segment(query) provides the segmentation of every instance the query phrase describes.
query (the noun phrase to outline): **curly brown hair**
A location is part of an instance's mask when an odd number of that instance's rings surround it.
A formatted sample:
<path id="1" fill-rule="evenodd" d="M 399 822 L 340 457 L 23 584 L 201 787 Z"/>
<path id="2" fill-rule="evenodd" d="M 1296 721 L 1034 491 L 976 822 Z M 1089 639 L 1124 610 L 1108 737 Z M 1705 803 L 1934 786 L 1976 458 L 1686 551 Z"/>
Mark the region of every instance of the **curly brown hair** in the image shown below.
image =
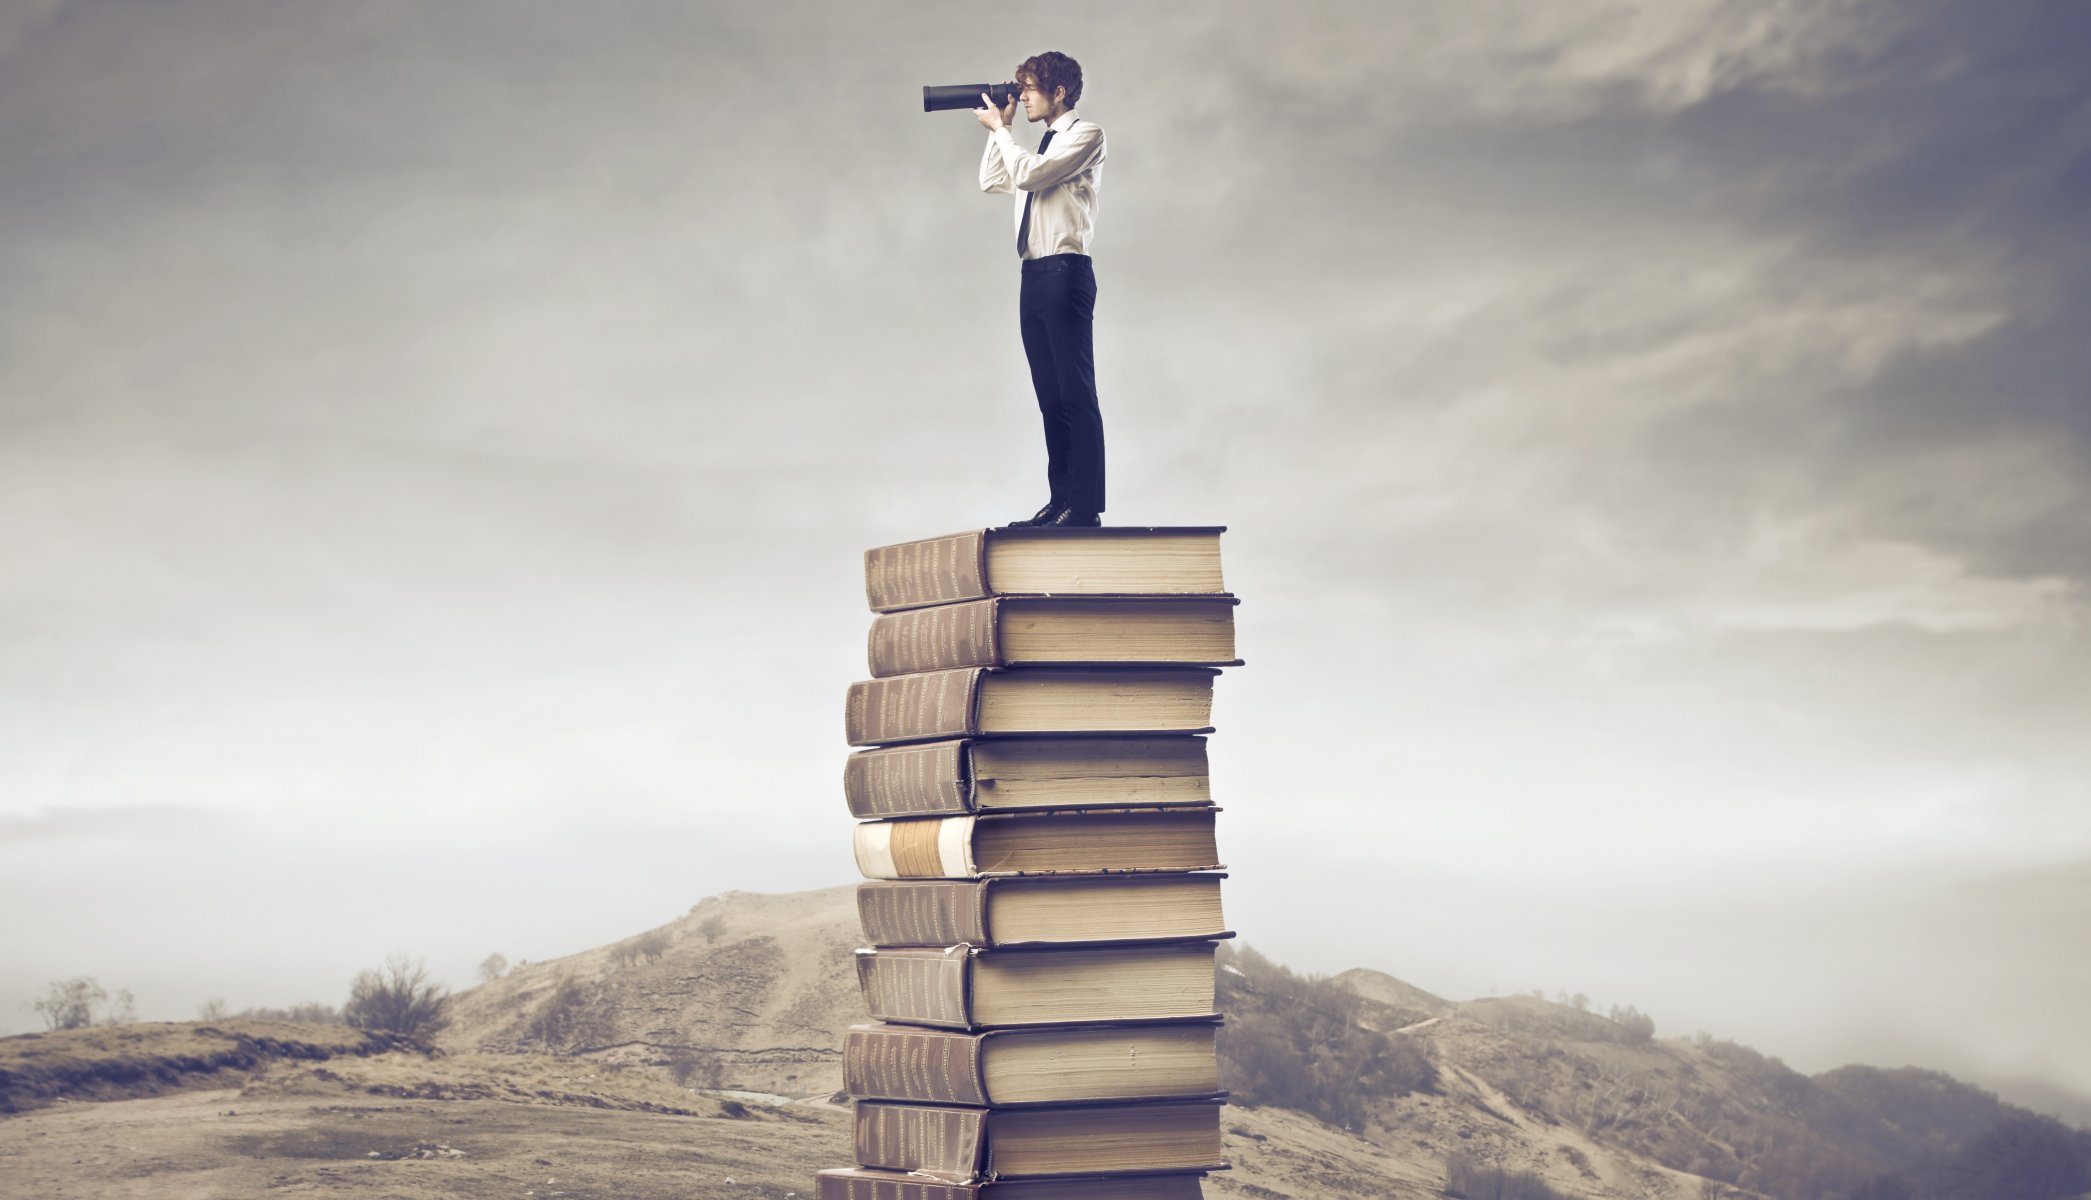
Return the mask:
<path id="1" fill-rule="evenodd" d="M 1057 88 L 1066 88 L 1064 103 L 1070 107 L 1074 106 L 1081 95 L 1083 83 L 1081 67 L 1075 59 L 1057 51 L 1048 51 L 1028 58 L 1015 69 L 1015 78 L 1020 83 L 1035 83 L 1041 92 L 1051 98 Z"/>

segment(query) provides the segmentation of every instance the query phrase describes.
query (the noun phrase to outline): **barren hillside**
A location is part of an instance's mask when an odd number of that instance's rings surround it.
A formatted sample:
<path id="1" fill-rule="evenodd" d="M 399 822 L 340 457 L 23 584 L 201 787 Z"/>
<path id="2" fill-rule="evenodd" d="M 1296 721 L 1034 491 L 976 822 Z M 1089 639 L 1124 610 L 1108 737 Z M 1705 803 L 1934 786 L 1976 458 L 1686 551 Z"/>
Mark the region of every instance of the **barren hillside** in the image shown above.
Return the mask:
<path id="1" fill-rule="evenodd" d="M 865 1019 L 856 992 L 852 954 L 859 941 L 853 885 L 787 895 L 731 892 L 703 900 L 682 917 L 651 932 L 664 947 L 653 957 L 630 952 L 646 935 L 560 959 L 517 966 L 504 977 L 452 998 L 450 1025 L 438 1040 L 444 1050 L 502 1052 L 547 1050 L 614 1062 L 653 1063 L 679 1047 L 717 1056 L 726 1085 L 753 1091 L 801 1096 L 831 1093 L 840 1087 L 842 1035 L 848 1024 Z M 559 994 L 563 981 L 582 1010 L 550 1044 L 532 1032 L 533 1022 Z"/>
<path id="2" fill-rule="evenodd" d="M 850 1156 L 846 1109 L 827 1102 L 839 1085 L 842 1030 L 862 1017 L 851 958 L 858 936 L 851 886 L 791 895 L 725 893 L 655 930 L 553 962 L 532 963 L 452 998 L 437 1048 L 326 1026 L 156 1024 L 0 1039 L 0 1084 L 22 1113 L 0 1120 L 0 1192 L 48 1197 L 244 1196 L 310 1190 L 423 1199 L 511 1194 L 658 1200 L 791 1193 Z M 1941 1200 L 2056 1200 L 2091 1186 L 2091 1140 L 1935 1072 L 1848 1067 L 1810 1078 L 1732 1042 L 1657 1038 L 1637 1013 L 1614 1020 L 1529 996 L 1452 1002 L 1374 969 L 1312 979 L 1243 949 L 1229 952 L 1222 976 L 1225 1080 L 1238 1096 L 1224 1117 L 1232 1171 L 1213 1176 L 1206 1194 L 1262 1200 L 1371 1200 L 1452 1195 L 1680 1200 L 1896 1196 Z"/>

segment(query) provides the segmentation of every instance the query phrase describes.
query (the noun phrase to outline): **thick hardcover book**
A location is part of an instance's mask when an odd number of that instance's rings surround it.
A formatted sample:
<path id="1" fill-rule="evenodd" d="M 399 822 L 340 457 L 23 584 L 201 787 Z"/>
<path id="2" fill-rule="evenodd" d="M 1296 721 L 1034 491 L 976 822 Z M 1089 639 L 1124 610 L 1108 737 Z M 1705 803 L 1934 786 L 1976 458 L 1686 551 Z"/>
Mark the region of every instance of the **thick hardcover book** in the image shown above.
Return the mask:
<path id="1" fill-rule="evenodd" d="M 1033 947 L 1202 940 L 1231 937 L 1222 916 L 1220 874 L 1148 874 L 996 878 L 974 881 L 879 881 L 858 885 L 858 910 L 865 941 L 873 946 L 921 946 Z"/>
<path id="2" fill-rule="evenodd" d="M 1208 1099 L 1221 1096 L 1214 1043 L 1218 1021 L 1147 1025 L 1081 1026 L 965 1032 L 888 1024 L 851 1026 L 844 1049 L 845 1088 L 853 1098 L 982 1107 L 1011 1107 L 1123 1101 Z"/>
<path id="3" fill-rule="evenodd" d="M 1041 663 L 1104 665 L 1128 663 L 1172 663 L 1217 666 L 1240 665 L 1235 653 L 1233 597 L 996 597 L 884 614 L 873 620 L 867 642 L 869 669 L 875 677 L 975 666 L 1002 666 Z"/>
<path id="4" fill-rule="evenodd" d="M 1155 1175 L 1054 1179 L 947 1182 L 906 1173 L 865 1168 L 823 1170 L 816 1175 L 816 1200 L 1202 1200 L 1201 1175 Z"/>
<path id="5" fill-rule="evenodd" d="M 965 668 L 888 677 L 853 683 L 847 695 L 845 718 L 848 743 L 859 746 L 970 737 L 985 734 L 1137 734 L 1209 732 L 1214 668 L 1182 666 L 1133 666 L 1109 668 L 1044 665 L 1015 669 Z"/>
<path id="6" fill-rule="evenodd" d="M 866 822 L 855 826 L 855 855 L 861 874 L 870 879 L 973 879 L 994 876 L 1128 872 L 1186 872 L 1222 869 L 1217 855 L 1215 807 L 1067 811 L 1063 812 L 1018 812 Z"/>
<path id="7" fill-rule="evenodd" d="M 865 553 L 867 601 L 873 611 L 884 612 L 1013 594 L 1218 594 L 1225 590 L 1220 571 L 1219 538 L 1224 526 L 1206 527 L 1117 527 L 1062 529 L 998 529 L 976 530 L 875 549 Z"/>
<path id="8" fill-rule="evenodd" d="M 983 950 L 970 947 L 864 949 L 856 958 L 859 985 L 870 1015 L 879 1021 L 958 1029 L 1012 1028 L 1077 1023 L 1178 1021 L 1216 1018 L 1214 943 L 1180 943 L 1163 945 L 1052 950 Z"/>
<path id="9" fill-rule="evenodd" d="M 860 1166 L 915 1173 L 953 1182 L 1076 1175 L 1224 1170 L 1219 1101 L 1019 1109 L 992 1109 L 865 1102 L 855 1106 L 855 1157 Z"/>
<path id="10" fill-rule="evenodd" d="M 1206 742 L 1202 736 L 1178 736 L 1141 738 L 1098 736 L 945 740 L 858 751 L 845 760 L 844 789 L 851 814 L 862 819 L 959 814 L 990 809 L 1106 807 L 1206 804 L 1211 800 Z"/>

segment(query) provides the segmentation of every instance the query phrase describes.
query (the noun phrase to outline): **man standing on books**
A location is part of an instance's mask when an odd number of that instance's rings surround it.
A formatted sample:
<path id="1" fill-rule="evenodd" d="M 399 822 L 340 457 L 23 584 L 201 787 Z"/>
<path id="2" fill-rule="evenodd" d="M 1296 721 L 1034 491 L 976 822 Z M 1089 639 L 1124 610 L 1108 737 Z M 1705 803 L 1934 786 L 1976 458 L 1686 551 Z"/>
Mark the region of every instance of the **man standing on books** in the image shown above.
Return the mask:
<path id="1" fill-rule="evenodd" d="M 1073 111 L 1082 90 L 1081 66 L 1071 57 L 1050 51 L 1025 60 L 1014 72 L 1029 121 L 1048 124 L 1037 153 L 1021 147 L 1011 135 L 1017 100 L 999 111 L 984 93 L 977 117 L 990 134 L 978 173 L 983 192 L 1020 194 L 1013 217 L 1021 266 L 1020 331 L 1044 425 L 1050 497 L 1033 517 L 1008 523 L 1013 526 L 1096 526 L 1105 507 L 1105 448 L 1095 383 L 1092 331 L 1096 286 L 1090 256 L 1101 170 L 1106 155 L 1104 130 Z"/>

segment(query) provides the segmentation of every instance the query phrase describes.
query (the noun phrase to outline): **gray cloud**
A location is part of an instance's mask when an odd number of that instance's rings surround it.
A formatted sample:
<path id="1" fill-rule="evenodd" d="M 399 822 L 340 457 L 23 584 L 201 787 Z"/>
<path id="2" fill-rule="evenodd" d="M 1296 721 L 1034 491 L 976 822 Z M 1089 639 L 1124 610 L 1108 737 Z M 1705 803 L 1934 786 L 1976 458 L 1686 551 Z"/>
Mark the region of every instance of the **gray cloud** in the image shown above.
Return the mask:
<path id="1" fill-rule="evenodd" d="M 1870 7 L 1689 23 L 1690 32 L 1641 29 L 1664 52 L 1642 60 L 1617 21 L 1583 20 L 1500 97 L 1490 89 L 1514 45 L 1439 46 L 1392 19 L 1368 29 L 1336 22 L 1296 40 L 1222 21 L 1202 45 L 1223 62 L 1229 103 L 1213 107 L 1227 141 L 1255 148 L 1265 186 L 1193 212 L 1212 241 L 1249 243 L 1256 276 L 1274 285 L 1244 302 L 1209 279 L 1209 294 L 1230 296 L 1234 329 L 1317 327 L 1272 355 L 1325 363 L 1325 374 L 1294 379 L 1304 455 L 1322 454 L 1331 426 L 1421 443 L 1484 404 L 1491 453 L 1532 451 L 1503 463 L 1525 489 L 1540 472 L 1549 503 L 1601 511 L 1607 525 L 1661 523 L 1650 535 L 1736 551 L 1764 522 L 1835 521 L 1837 540 L 1915 538 L 1983 573 L 2078 577 L 2084 546 L 2068 516 L 2086 500 L 2079 325 L 2086 262 L 2072 213 L 2083 189 L 2084 93 L 2067 32 L 2084 18 L 2066 6 L 1997 22 L 1963 5 L 1915 14 Z M 1441 95 L 1451 79 L 1499 107 L 1484 114 Z M 1396 466 L 1382 475 L 1393 487 L 1419 487 Z"/>

